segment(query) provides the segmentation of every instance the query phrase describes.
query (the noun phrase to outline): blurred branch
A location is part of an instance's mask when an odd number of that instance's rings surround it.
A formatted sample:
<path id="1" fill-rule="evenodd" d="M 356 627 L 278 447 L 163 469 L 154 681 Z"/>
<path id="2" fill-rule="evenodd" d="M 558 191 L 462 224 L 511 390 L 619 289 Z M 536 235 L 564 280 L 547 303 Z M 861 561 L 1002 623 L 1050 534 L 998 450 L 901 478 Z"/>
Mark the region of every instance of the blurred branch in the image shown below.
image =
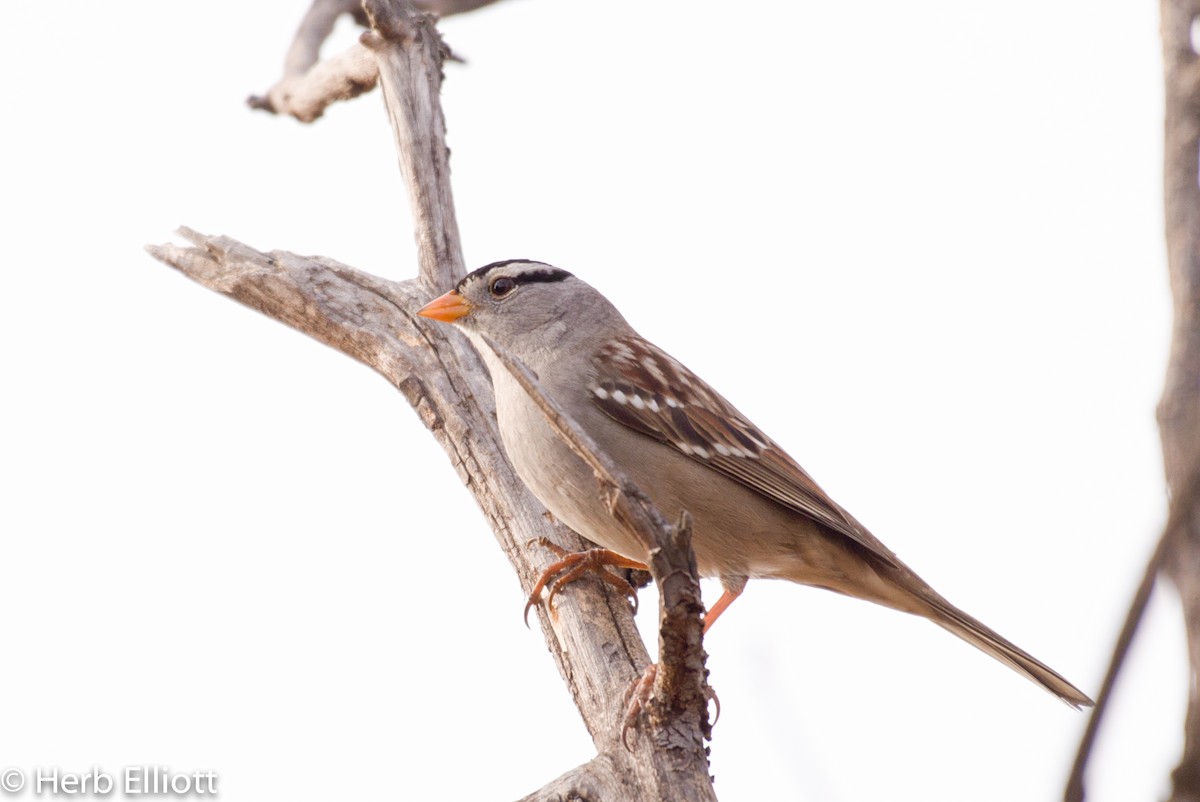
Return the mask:
<path id="1" fill-rule="evenodd" d="M 496 0 L 414 0 L 413 5 L 422 10 L 433 14 L 439 17 L 443 17 L 473 11 L 498 1 Z"/>
<path id="2" fill-rule="evenodd" d="M 323 64 L 319 64 L 320 49 L 331 34 L 341 14 L 354 14 L 361 25 L 366 23 L 360 0 L 315 0 L 302 20 L 285 57 L 283 73 L 280 79 L 261 96 L 250 96 L 246 101 L 252 108 L 293 116 L 304 122 L 311 122 L 320 117 L 326 107 L 336 101 L 348 99 L 374 87 L 377 79 L 376 66 L 369 53 L 358 45 Z"/>
<path id="3" fill-rule="evenodd" d="M 1176 497 L 1166 526 L 1148 562 L 1119 634 L 1100 690 L 1096 698 L 1067 783 L 1064 798 L 1065 802 L 1082 802 L 1086 797 L 1085 774 L 1107 708 L 1112 698 L 1116 683 L 1141 622 L 1167 555 L 1185 530 L 1187 514 L 1196 507 L 1200 471 L 1193 471 L 1193 481 L 1186 495 Z"/>
<path id="4" fill-rule="evenodd" d="M 1200 461 L 1200 183 L 1200 157 L 1200 66 L 1192 34 L 1200 12 L 1200 0 L 1161 0 L 1165 87 L 1164 196 L 1168 266 L 1174 305 L 1172 341 L 1164 389 L 1158 412 L 1167 484 L 1180 520 L 1179 538 L 1173 538 L 1165 558 L 1164 569 L 1179 592 L 1186 626 L 1191 679 L 1183 755 L 1173 774 L 1172 802 L 1200 801 L 1200 694 L 1196 685 L 1200 669 L 1200 504 L 1195 487 Z"/>
<path id="5" fill-rule="evenodd" d="M 361 0 L 313 0 L 312 4 L 302 20 L 285 57 L 283 78 L 295 78 L 303 75 L 318 63 L 321 46 L 331 34 L 339 17 L 344 14 L 351 14 L 361 26 L 365 26 L 367 22 L 363 12 Z"/>
<path id="6" fill-rule="evenodd" d="M 1186 628 L 1190 670 L 1189 697 L 1183 754 L 1173 774 L 1172 802 L 1200 801 L 1200 689 L 1196 686 L 1200 670 L 1200 380 L 1200 142 L 1200 66 L 1193 38 L 1193 27 L 1200 18 L 1200 0 L 1160 0 L 1165 94 L 1164 159 L 1164 211 L 1169 275 L 1174 304 L 1173 328 L 1169 360 L 1158 416 L 1166 479 L 1171 502 L 1168 522 L 1148 566 L 1119 637 L 1101 693 L 1081 745 L 1066 791 L 1066 802 L 1081 802 L 1085 797 L 1083 774 L 1109 697 L 1157 576 L 1165 571 L 1179 592 Z"/>
<path id="7" fill-rule="evenodd" d="M 465 273 L 454 210 L 439 93 L 446 50 L 430 17 L 397 0 L 367 0 L 365 10 L 372 26 L 359 47 L 373 58 L 395 135 L 400 166 L 412 200 L 419 261 L 419 277 L 400 283 L 372 276 L 326 258 L 301 256 L 281 251 L 263 253 L 231 239 L 180 229 L 190 246 L 164 245 L 148 248 L 153 255 L 198 282 L 302 331 L 375 369 L 402 392 L 446 452 L 481 508 L 528 594 L 550 555 L 523 545 L 541 536 L 578 551 L 585 543 L 564 527 L 550 525 L 544 509 L 517 478 L 500 445 L 490 381 L 478 355 L 456 331 L 416 316 L 414 311 Z M 538 607 L 543 635 L 597 748 L 598 757 L 560 777 L 532 798 L 714 800 L 703 741 L 707 733 L 699 591 L 686 525 L 670 527 L 642 501 L 645 497 L 614 471 L 610 472 L 626 520 L 647 525 L 642 533 L 655 543 L 650 567 L 660 585 L 663 667 L 641 736 L 628 751 L 621 743 L 625 691 L 650 662 L 624 598 L 600 582 L 580 582 L 558 597 L 553 613 Z M 295 68 L 300 69 L 315 51 L 309 44 L 295 49 Z M 303 25 L 314 36 L 329 26 L 327 15 Z M 581 445 L 593 464 L 605 463 L 591 443 Z M 561 419 L 566 432 L 580 435 L 568 418 Z"/>
<path id="8" fill-rule="evenodd" d="M 251 95 L 246 102 L 251 108 L 292 116 L 307 124 L 318 119 L 330 104 L 352 98 L 375 87 L 378 74 L 375 60 L 363 46 L 357 45 L 321 63 L 320 50 L 333 31 L 337 21 L 344 13 L 352 16 L 357 23 L 365 28 L 370 26 L 361 0 L 314 0 L 298 28 L 286 55 L 282 77 L 262 95 Z M 497 0 L 416 0 L 413 4 L 417 9 L 442 17 L 474 10 L 492 4 Z"/>
<path id="9" fill-rule="evenodd" d="M 335 102 L 349 99 L 374 88 L 378 78 L 377 66 L 371 54 L 361 45 L 355 45 L 337 56 L 316 65 L 301 75 L 282 78 L 262 96 L 250 96 L 246 103 L 252 108 L 293 116 L 302 122 L 312 122 L 321 117 L 327 107 Z"/>

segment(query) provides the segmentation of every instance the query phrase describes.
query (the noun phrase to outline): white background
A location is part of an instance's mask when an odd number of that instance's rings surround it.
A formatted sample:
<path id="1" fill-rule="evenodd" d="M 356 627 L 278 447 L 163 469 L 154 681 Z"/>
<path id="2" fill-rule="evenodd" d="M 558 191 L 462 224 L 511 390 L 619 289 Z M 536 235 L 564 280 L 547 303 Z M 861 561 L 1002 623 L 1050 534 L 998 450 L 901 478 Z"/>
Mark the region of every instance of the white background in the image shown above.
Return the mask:
<path id="1" fill-rule="evenodd" d="M 1170 314 L 1161 232 L 1161 70 L 1154 4 L 1117 2 L 641 4 L 512 0 L 442 24 L 447 41 L 470 63 L 448 65 L 445 96 L 459 217 L 469 264 L 529 256 L 573 270 L 608 294 L 643 332 L 702 374 L 796 456 L 836 498 L 946 595 L 1094 694 L 1119 623 L 1165 515 L 1154 411 L 1165 363 Z M 133 763 L 219 771 L 222 800 L 515 799 L 591 756 L 593 749 L 538 635 L 522 626 L 519 587 L 451 466 L 396 391 L 358 364 L 185 280 L 141 251 L 183 224 L 269 248 L 324 255 L 394 279 L 415 272 L 409 215 L 378 93 L 336 107 L 312 127 L 246 110 L 241 100 L 271 84 L 306 3 L 12 3 L 0 63 L 6 109 L 0 175 L 5 211 L 0 615 L 0 766 L 119 770 Z M 724 713 L 711 748 L 722 800 L 1055 800 L 1086 718 L 928 623 L 809 588 L 754 582 L 705 642 Z M 1169 587 L 1157 593 L 1091 773 L 1092 800 L 1157 800 L 1178 752 L 1187 681 L 1180 620 Z"/>

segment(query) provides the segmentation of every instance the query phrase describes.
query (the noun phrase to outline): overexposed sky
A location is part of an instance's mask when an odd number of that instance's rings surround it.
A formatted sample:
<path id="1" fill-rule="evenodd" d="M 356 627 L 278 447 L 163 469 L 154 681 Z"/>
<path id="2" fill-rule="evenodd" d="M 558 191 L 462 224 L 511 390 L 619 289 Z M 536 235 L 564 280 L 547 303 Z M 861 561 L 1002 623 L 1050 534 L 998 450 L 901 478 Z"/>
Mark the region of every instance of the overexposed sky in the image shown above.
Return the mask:
<path id="1" fill-rule="evenodd" d="M 794 455 L 824 487 L 946 596 L 1094 694 L 1118 626 L 1165 515 L 1154 411 L 1166 359 L 1170 314 L 1161 230 L 1161 68 L 1154 6 L 1114 2 L 920 3 L 643 4 L 508 0 L 441 26 L 465 65 L 448 64 L 444 95 L 460 224 L 469 265 L 526 256 L 568 268 L 607 293 L 641 331 L 703 375 Z M 358 364 L 185 280 L 141 251 L 183 224 L 261 247 L 324 255 L 393 279 L 415 272 L 406 198 L 378 93 L 335 107 L 311 127 L 247 110 L 242 99 L 271 85 L 306 3 L 214 3 L 20 4 L 10 9 L 0 68 L 9 110 L 0 152 L 7 266 L 0 559 L 10 570 L 0 590 L 7 659 L 0 661 L 0 769 L 120 772 L 138 764 L 218 772 L 222 800 L 324 799 L 519 798 L 594 753 L 538 633 L 521 625 L 521 590 L 455 472 L 396 391 Z M 809 588 L 756 581 L 706 640 L 723 712 L 711 750 L 721 800 L 1056 800 L 1086 718 L 931 624 Z M 1180 618 L 1169 589 L 1157 594 L 1097 754 L 1090 784 L 1095 802 L 1159 799 L 1179 750 L 1187 679 Z M 654 598 L 644 596 L 639 623 L 652 630 Z"/>

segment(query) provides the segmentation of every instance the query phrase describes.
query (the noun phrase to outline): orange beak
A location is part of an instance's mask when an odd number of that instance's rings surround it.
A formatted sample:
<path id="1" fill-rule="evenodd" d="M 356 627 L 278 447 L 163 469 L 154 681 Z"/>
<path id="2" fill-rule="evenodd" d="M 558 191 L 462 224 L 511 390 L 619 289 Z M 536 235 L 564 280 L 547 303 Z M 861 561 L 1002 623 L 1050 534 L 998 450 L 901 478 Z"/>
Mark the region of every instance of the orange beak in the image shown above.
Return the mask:
<path id="1" fill-rule="evenodd" d="M 418 311 L 419 315 L 443 322 L 453 322 L 465 316 L 471 312 L 473 307 L 468 301 L 456 292 L 452 290 L 428 303 Z"/>

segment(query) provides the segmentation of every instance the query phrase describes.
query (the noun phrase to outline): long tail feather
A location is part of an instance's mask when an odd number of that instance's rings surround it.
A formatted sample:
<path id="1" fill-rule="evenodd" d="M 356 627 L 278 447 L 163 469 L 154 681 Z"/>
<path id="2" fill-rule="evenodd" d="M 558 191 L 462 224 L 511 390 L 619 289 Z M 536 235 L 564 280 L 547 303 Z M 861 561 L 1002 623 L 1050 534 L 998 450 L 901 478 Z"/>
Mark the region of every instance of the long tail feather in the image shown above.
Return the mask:
<path id="1" fill-rule="evenodd" d="M 980 622 L 938 597 L 926 600 L 931 608 L 930 620 L 1012 668 L 1074 708 L 1093 706 L 1093 700 L 1052 669 Z"/>

